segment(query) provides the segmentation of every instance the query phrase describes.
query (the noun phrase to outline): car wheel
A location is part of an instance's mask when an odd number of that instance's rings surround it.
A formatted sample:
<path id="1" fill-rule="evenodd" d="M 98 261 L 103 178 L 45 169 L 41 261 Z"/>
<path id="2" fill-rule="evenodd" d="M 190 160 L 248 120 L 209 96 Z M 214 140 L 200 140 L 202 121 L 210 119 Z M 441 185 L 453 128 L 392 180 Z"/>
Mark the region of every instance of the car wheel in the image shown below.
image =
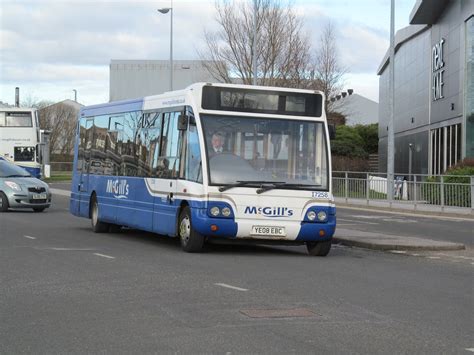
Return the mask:
<path id="1" fill-rule="evenodd" d="M 9 204 L 7 196 L 2 192 L 0 192 L 0 212 L 7 212 L 9 208 Z"/>
<path id="2" fill-rule="evenodd" d="M 45 210 L 45 207 L 37 207 L 33 208 L 34 213 L 35 212 L 39 212 L 37 213 L 42 212 Z"/>
<path id="3" fill-rule="evenodd" d="M 109 224 L 104 222 L 99 221 L 99 208 L 97 200 L 95 196 L 92 198 L 91 205 L 91 222 L 92 228 L 95 233 L 102 233 L 107 232 L 109 228 Z"/>
<path id="4" fill-rule="evenodd" d="M 178 226 L 178 233 L 182 249 L 186 252 L 191 252 L 189 253 L 198 252 L 202 252 L 204 245 L 204 237 L 199 233 L 193 229 L 192 224 L 190 209 L 187 205 L 182 210 L 180 214 Z"/>
<path id="5" fill-rule="evenodd" d="M 327 240 L 329 241 L 315 242 L 306 242 L 306 244 L 309 255 L 314 256 L 327 256 L 331 248 L 331 240 Z"/>

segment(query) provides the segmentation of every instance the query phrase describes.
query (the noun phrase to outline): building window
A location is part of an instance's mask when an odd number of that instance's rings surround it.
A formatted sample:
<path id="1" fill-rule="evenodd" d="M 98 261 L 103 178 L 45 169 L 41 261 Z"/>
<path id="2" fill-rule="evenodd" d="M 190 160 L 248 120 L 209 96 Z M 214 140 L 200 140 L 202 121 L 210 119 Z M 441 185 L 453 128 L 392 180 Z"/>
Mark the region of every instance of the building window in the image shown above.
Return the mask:
<path id="1" fill-rule="evenodd" d="M 471 17 L 466 23 L 466 64 L 466 86 L 465 91 L 466 123 L 465 127 L 466 137 L 466 157 L 474 157 L 474 17 Z"/>
<path id="2" fill-rule="evenodd" d="M 438 175 L 443 173 L 450 167 L 456 164 L 461 158 L 461 123 L 436 129 L 430 131 L 431 147 L 431 175 Z"/>

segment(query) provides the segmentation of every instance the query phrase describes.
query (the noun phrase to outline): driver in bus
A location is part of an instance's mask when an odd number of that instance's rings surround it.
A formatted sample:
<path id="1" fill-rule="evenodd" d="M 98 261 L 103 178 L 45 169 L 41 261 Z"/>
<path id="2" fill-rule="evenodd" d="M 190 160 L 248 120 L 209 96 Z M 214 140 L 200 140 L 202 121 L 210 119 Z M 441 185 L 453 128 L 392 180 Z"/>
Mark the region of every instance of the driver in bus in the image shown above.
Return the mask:
<path id="1" fill-rule="evenodd" d="M 220 132 L 216 132 L 212 134 L 211 143 L 211 150 L 208 157 L 212 157 L 219 154 L 227 152 L 224 149 L 225 139 L 224 134 Z"/>

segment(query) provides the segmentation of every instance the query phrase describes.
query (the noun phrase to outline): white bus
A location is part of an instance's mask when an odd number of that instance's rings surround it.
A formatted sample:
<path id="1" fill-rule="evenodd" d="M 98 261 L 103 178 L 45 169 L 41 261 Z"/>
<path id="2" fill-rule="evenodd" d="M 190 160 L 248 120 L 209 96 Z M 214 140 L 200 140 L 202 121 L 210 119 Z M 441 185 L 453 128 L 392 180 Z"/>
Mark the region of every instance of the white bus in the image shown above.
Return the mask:
<path id="1" fill-rule="evenodd" d="M 324 94 L 315 91 L 239 85 L 199 83 L 182 90 L 134 100 L 107 103 L 83 108 L 80 113 L 76 140 L 70 211 L 75 215 L 90 218 L 94 232 L 106 232 L 112 227 L 125 226 L 179 238 L 183 249 L 188 252 L 199 252 L 206 242 L 217 239 L 246 240 L 264 244 L 282 243 L 295 244 L 306 244 L 310 255 L 328 255 L 336 223 L 336 215 L 331 183 L 331 165 L 328 130 L 324 108 Z"/>
<path id="2" fill-rule="evenodd" d="M 40 150 L 40 141 L 41 137 L 37 110 L 33 108 L 0 108 L 0 158 L 14 163 L 25 169 L 32 175 L 38 178 L 41 178 Z"/>

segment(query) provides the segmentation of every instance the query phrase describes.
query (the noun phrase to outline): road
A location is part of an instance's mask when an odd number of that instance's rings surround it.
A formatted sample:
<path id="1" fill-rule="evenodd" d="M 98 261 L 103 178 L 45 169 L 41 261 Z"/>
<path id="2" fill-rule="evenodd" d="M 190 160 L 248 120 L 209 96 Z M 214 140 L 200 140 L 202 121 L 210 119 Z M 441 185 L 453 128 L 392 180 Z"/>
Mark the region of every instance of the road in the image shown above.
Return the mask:
<path id="1" fill-rule="evenodd" d="M 473 259 L 415 257 L 336 246 L 326 258 L 308 257 L 304 247 L 212 246 L 204 254 L 187 254 L 181 251 L 177 240 L 136 231 L 102 234 L 91 233 L 89 221 L 71 216 L 68 212 L 68 197 L 54 196 L 54 207 L 44 213 L 14 212 L 0 214 L 0 353 L 157 353 L 431 353 L 450 353 L 469 354 L 474 345 Z M 365 212 L 339 209 L 338 214 L 340 224 L 352 222 L 358 228 L 382 228 L 387 225 L 399 232 L 416 224 L 425 228 L 424 222 L 365 224 L 357 221 Z M 444 221 L 454 234 L 464 235 L 465 224 L 455 221 Z M 372 222 L 368 217 L 359 221 Z"/>

